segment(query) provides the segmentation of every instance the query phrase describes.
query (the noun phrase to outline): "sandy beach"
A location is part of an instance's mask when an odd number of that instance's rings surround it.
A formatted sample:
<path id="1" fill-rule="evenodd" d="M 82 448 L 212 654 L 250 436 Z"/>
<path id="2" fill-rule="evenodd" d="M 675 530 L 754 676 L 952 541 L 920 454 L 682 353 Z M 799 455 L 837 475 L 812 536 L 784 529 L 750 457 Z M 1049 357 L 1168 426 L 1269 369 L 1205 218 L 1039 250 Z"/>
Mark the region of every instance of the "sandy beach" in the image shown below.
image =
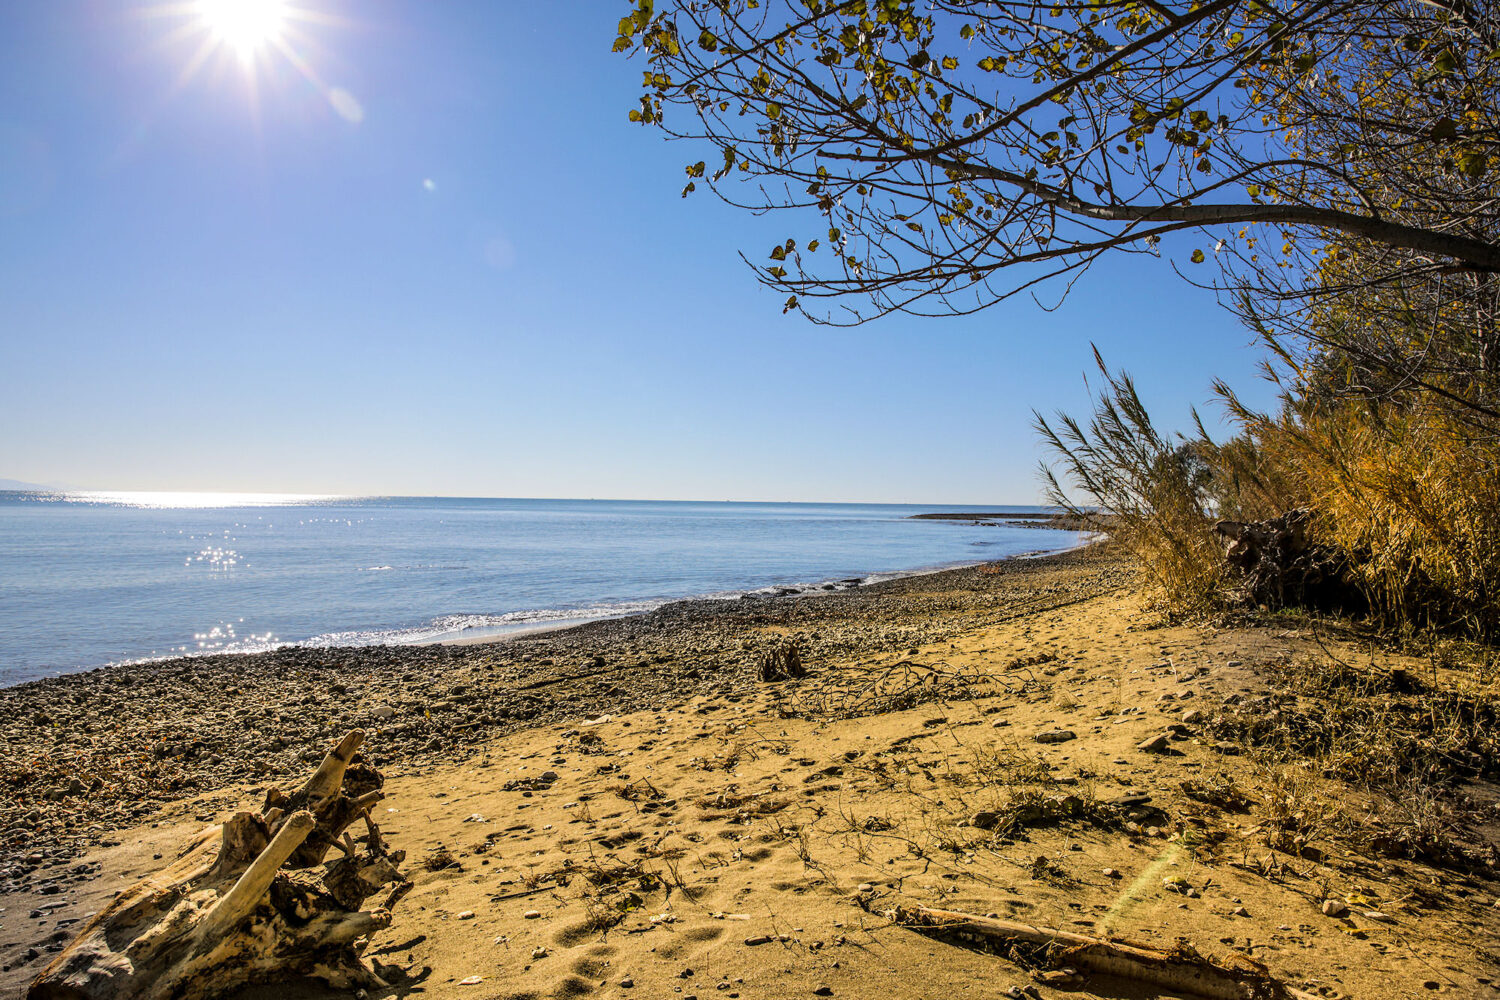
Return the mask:
<path id="1" fill-rule="evenodd" d="M 1126 563 L 1106 545 L 1056 556 L 953 570 L 824 595 L 675 603 L 646 615 L 481 644 L 282 651 L 105 669 L 1 690 L 0 997 L 16 996 L 85 920 L 125 886 L 159 868 L 193 832 L 305 774 L 346 728 L 367 729 L 369 758 L 388 778 L 379 822 L 416 885 L 367 951 L 399 997 L 1162 996 L 1105 976 L 1069 976 L 893 923 L 891 911 L 925 905 L 1170 947 L 1183 940 L 1205 955 L 1251 960 L 1288 985 L 1327 997 L 1486 996 L 1500 984 L 1494 807 L 1482 801 L 1443 856 L 1421 857 L 1393 800 L 1356 785 L 1342 763 L 1280 760 L 1255 746 L 1253 721 L 1315 716 L 1319 702 L 1297 687 L 1292 667 L 1310 656 L 1356 656 L 1356 648 L 1293 621 L 1171 625 L 1144 607 Z M 810 674 L 801 680 L 762 684 L 754 669 L 760 650 L 795 641 Z M 307 983 L 248 989 L 245 997 L 349 996 Z M 1357 651 L 1375 672 L 1422 670 L 1397 654 Z"/>

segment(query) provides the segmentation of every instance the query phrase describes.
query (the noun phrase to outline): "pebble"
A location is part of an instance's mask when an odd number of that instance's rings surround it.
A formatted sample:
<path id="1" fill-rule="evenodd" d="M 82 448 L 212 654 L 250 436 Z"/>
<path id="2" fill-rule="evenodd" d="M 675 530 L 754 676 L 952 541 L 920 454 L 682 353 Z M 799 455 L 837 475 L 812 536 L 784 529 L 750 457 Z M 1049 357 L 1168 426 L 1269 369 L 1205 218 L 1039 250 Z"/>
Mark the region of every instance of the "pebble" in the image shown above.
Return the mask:
<path id="1" fill-rule="evenodd" d="M 1322 902 L 1321 909 L 1324 914 L 1331 917 L 1340 917 L 1348 914 L 1348 906 L 1341 900 L 1333 899 L 1329 899 Z"/>
<path id="2" fill-rule="evenodd" d="M 1044 744 L 1055 744 L 1070 741 L 1076 738 L 1076 734 L 1069 730 L 1054 728 L 1036 733 L 1033 738 L 1036 742 Z"/>
<path id="3" fill-rule="evenodd" d="M 473 919 L 475 915 L 474 911 L 470 910 L 466 910 L 457 914 L 457 919 L 461 921 Z"/>
<path id="4" fill-rule="evenodd" d="M 1153 753 L 1162 753 L 1170 748 L 1170 736 L 1166 733 L 1160 733 L 1148 738 L 1137 745 L 1136 750 Z"/>
<path id="5" fill-rule="evenodd" d="M 523 914 L 523 918 L 528 920 L 541 918 L 541 912 L 536 910 L 528 910 Z"/>

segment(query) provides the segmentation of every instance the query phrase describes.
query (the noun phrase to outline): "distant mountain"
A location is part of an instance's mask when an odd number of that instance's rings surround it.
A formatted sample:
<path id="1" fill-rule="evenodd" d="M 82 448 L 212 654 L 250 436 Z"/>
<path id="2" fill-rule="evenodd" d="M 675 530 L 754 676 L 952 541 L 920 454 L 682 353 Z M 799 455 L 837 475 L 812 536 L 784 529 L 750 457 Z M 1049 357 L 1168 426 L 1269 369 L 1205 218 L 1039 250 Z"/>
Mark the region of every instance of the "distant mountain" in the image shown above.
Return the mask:
<path id="1" fill-rule="evenodd" d="M 29 482 L 12 479 L 0 478 L 0 491 L 35 491 L 50 492 L 62 490 L 64 487 Z"/>

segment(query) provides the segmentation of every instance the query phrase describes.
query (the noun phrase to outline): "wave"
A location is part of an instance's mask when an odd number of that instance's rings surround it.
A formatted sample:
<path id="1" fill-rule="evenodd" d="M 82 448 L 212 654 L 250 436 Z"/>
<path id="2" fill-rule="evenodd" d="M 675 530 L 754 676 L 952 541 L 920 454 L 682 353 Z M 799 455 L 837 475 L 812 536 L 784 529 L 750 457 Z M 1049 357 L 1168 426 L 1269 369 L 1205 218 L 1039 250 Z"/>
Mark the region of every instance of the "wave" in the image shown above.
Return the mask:
<path id="1" fill-rule="evenodd" d="M 668 602 L 659 600 L 605 603 L 582 607 L 520 611 L 501 614 L 453 614 L 441 616 L 419 625 L 387 629 L 355 630 L 327 633 L 294 643 L 298 646 L 318 648 L 376 645 L 410 645 L 491 634 L 498 635 L 525 629 L 529 626 L 575 623 L 647 613 Z"/>

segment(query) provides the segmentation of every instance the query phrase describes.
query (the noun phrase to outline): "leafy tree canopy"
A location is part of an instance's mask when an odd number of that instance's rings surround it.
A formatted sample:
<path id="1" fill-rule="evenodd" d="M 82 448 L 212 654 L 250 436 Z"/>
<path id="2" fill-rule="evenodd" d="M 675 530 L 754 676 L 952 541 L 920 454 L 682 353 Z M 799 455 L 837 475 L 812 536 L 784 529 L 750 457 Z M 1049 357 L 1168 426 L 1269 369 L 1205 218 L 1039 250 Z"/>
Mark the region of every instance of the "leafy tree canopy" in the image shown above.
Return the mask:
<path id="1" fill-rule="evenodd" d="M 629 118 L 677 137 L 711 144 L 715 153 L 688 165 L 684 197 L 702 186 L 749 210 L 799 209 L 797 227 L 821 215 L 813 228 L 793 233 L 753 263 L 761 280 L 788 292 L 787 305 L 824 322 L 856 322 L 892 311 L 933 314 L 970 313 L 1053 278 L 1067 285 L 1104 252 L 1157 252 L 1161 236 L 1189 229 L 1205 234 L 1189 261 L 1219 260 L 1239 282 L 1283 302 L 1335 280 L 1363 285 L 1458 274 L 1490 290 L 1500 262 L 1496 227 L 1500 168 L 1500 34 L 1487 1 L 1446 0 L 1370 3 L 1341 0 L 1075 0 L 1057 3 L 984 0 L 637 0 L 619 25 L 615 50 L 643 57 L 643 94 Z"/>

